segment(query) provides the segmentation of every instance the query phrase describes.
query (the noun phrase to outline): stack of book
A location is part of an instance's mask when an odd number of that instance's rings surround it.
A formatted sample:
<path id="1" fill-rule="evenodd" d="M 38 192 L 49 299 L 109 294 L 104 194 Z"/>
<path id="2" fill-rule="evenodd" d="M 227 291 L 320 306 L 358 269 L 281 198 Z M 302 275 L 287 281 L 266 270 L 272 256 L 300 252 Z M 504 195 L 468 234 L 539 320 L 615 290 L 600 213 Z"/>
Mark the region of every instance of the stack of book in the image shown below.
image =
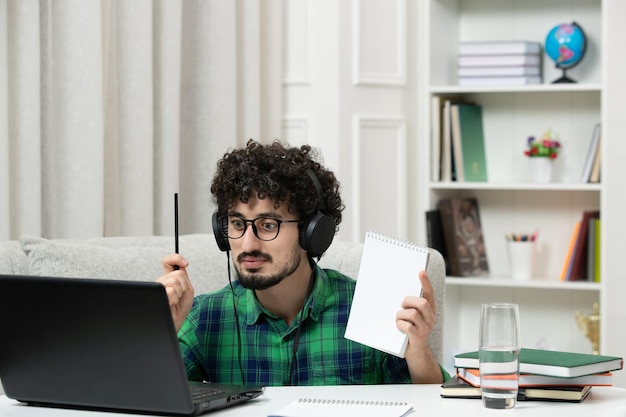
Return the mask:
<path id="1" fill-rule="evenodd" d="M 525 41 L 485 41 L 483 42 L 463 42 L 459 43 L 458 76 L 459 85 L 468 86 L 511 85 L 542 84 L 542 48 L 540 43 Z"/>
<path id="2" fill-rule="evenodd" d="M 566 401 L 571 402 L 582 402 L 587 396 L 593 386 L 612 386 L 612 371 L 623 369 L 623 358 L 614 356 L 597 355 L 537 349 L 521 348 L 519 370 L 520 370 L 518 400 Z M 459 354 L 455 356 L 455 365 L 457 372 L 454 377 L 442 385 L 441 397 L 450 398 L 481 398 L 478 351 Z"/>
<path id="3" fill-rule="evenodd" d="M 582 212 L 582 219 L 576 222 L 571 236 L 565 260 L 562 269 L 560 277 L 560 281 L 576 281 L 585 280 L 593 282 L 600 282 L 600 210 L 586 210 Z"/>

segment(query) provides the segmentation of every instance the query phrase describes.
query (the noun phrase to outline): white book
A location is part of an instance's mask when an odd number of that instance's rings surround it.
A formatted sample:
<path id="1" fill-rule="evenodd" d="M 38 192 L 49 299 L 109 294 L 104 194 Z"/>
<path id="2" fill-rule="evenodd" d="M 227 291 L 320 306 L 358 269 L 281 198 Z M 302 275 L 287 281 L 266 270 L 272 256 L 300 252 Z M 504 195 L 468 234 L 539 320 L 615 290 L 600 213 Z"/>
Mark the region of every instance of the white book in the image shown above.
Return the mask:
<path id="1" fill-rule="evenodd" d="M 542 51 L 542 45 L 538 42 L 522 41 L 479 41 L 477 42 L 461 42 L 459 45 L 459 55 L 500 55 L 523 54 L 540 54 Z"/>
<path id="2" fill-rule="evenodd" d="M 396 327 L 396 316 L 405 297 L 410 296 L 421 296 L 422 287 L 419 278 L 419 272 L 426 269 L 429 253 L 427 249 L 409 242 L 368 231 L 366 235 L 355 292 L 345 334 L 346 338 L 399 357 L 404 357 L 408 342 L 408 336 Z"/>
<path id="3" fill-rule="evenodd" d="M 542 63 L 541 55 L 537 54 L 514 54 L 512 55 L 497 55 L 459 56 L 458 61 L 459 67 L 485 67 L 489 66 L 496 67 L 521 66 L 540 66 Z"/>
<path id="4" fill-rule="evenodd" d="M 598 140 L 597 148 L 593 165 L 591 171 L 590 177 L 588 182 L 593 183 L 600 183 L 601 159 L 602 138 L 601 131 L 600 133 Z"/>
<path id="5" fill-rule="evenodd" d="M 581 182 L 585 183 L 589 182 L 597 151 L 600 137 L 600 123 L 597 123 L 594 127 L 591 140 L 588 149 L 582 172 L 581 178 Z"/>
<path id="6" fill-rule="evenodd" d="M 441 163 L 440 165 L 441 157 L 441 141 L 442 137 L 441 132 L 441 97 L 436 95 L 431 96 L 431 132 L 430 130 L 431 138 L 431 181 L 436 182 L 440 181 L 441 177 Z"/>
<path id="7" fill-rule="evenodd" d="M 460 86 L 488 86 L 523 85 L 542 84 L 542 76 L 512 76 L 510 77 L 459 77 L 458 82 Z"/>
<path id="8" fill-rule="evenodd" d="M 536 66 L 513 66 L 509 67 L 458 67 L 458 75 L 461 77 L 490 77 L 494 76 L 498 77 L 507 76 L 536 76 L 541 75 L 541 69 Z"/>

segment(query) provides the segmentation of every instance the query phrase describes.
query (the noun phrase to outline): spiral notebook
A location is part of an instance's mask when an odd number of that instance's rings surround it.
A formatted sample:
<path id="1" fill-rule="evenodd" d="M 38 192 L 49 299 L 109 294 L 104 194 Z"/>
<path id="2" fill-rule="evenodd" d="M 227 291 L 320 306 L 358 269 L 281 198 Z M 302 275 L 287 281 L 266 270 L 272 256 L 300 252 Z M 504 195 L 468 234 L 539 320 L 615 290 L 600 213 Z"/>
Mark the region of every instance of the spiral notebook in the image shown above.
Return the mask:
<path id="1" fill-rule="evenodd" d="M 368 231 L 366 235 L 355 292 L 345 334 L 346 338 L 394 355 L 400 357 L 404 357 L 408 340 L 408 336 L 396 328 L 396 314 L 400 310 L 403 299 L 407 296 L 421 296 L 422 287 L 419 278 L 419 272 L 426 269 L 429 253 L 427 249 L 410 242 Z"/>
<path id="2" fill-rule="evenodd" d="M 401 417 L 405 416 L 411 412 L 414 407 L 409 403 L 404 402 L 382 401 L 337 400 L 331 399 L 323 399 L 301 398 L 292 402 L 276 412 L 269 415 L 268 417 L 344 417 L 348 416 L 371 417 Z"/>

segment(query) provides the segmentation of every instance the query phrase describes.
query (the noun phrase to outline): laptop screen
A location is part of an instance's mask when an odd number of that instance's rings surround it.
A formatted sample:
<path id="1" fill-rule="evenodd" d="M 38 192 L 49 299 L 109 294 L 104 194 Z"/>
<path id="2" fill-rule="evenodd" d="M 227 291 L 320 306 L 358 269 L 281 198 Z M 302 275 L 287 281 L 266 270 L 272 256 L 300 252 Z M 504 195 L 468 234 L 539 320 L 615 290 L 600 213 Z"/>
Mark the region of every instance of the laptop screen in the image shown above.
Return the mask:
<path id="1" fill-rule="evenodd" d="M 164 287 L 157 282 L 150 282 L 23 276 L 0 276 L 0 292 L 6 295 L 0 305 L 4 340 L 0 347 L 0 375 L 7 396 L 25 402 L 77 407 L 115 409 L 166 414 L 194 414 L 194 408 Z"/>

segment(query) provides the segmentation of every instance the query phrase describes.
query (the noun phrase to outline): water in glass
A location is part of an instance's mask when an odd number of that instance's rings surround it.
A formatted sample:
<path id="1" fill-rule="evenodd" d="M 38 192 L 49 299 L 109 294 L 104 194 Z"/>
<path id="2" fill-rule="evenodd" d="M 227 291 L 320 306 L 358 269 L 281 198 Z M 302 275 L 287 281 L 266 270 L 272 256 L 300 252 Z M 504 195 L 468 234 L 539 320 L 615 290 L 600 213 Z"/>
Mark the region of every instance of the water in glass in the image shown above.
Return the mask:
<path id="1" fill-rule="evenodd" d="M 481 386 L 481 391 L 485 408 L 506 409 L 515 407 L 518 392 L 519 372 L 519 349 L 515 347 L 482 347 L 479 351 Z"/>
<path id="2" fill-rule="evenodd" d="M 515 407 L 518 393 L 520 337 L 519 309 L 517 304 L 507 303 L 489 303 L 482 305 L 479 336 L 479 364 L 481 380 L 481 391 L 484 408 L 507 409 Z"/>

